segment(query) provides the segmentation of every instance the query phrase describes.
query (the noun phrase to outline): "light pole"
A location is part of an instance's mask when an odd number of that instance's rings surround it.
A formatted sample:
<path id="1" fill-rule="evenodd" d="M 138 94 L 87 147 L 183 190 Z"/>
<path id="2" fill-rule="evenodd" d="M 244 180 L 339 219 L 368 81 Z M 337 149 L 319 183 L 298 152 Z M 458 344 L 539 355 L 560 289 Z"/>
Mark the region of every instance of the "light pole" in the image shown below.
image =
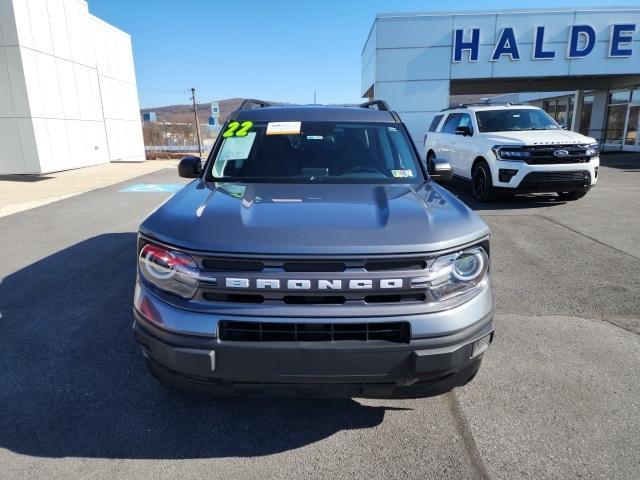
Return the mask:
<path id="1" fill-rule="evenodd" d="M 191 88 L 192 96 L 193 107 L 195 119 L 195 123 L 198 143 L 199 151 L 199 155 L 197 156 L 201 157 L 202 151 L 200 128 L 197 111 L 196 99 L 195 92 L 195 88 Z"/>

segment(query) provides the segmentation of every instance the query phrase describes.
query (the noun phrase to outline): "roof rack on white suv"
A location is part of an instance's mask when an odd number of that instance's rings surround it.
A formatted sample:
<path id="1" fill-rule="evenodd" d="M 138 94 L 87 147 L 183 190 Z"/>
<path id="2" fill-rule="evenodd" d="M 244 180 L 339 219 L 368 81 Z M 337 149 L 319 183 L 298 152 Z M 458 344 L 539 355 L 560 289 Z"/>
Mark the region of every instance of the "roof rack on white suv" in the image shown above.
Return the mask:
<path id="1" fill-rule="evenodd" d="M 503 107 L 524 105 L 520 103 L 507 102 L 505 103 L 495 103 L 479 102 L 474 103 L 466 103 L 460 104 L 456 106 L 452 106 L 439 110 L 442 112 L 455 109 L 461 109 L 473 107 L 478 107 L 483 106 L 481 107 L 503 106 Z"/>

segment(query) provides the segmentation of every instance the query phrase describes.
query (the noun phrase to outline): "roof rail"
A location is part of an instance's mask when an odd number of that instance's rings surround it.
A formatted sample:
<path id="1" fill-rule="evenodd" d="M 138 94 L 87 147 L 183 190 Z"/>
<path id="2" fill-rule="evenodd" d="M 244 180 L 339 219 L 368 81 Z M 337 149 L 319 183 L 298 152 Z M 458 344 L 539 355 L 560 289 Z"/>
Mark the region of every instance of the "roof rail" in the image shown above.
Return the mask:
<path id="1" fill-rule="evenodd" d="M 261 100 L 253 99 L 247 99 L 243 100 L 238 110 L 241 110 L 250 109 L 250 105 L 256 105 L 259 107 L 257 108 L 262 108 L 271 106 L 271 104 L 272 103 Z"/>
<path id="2" fill-rule="evenodd" d="M 378 110 L 385 111 L 391 111 L 391 109 L 389 105 L 385 101 L 381 100 L 372 100 L 374 101 L 370 101 L 360 104 L 359 107 L 362 108 L 370 108 L 374 106 L 376 106 Z"/>
<path id="3" fill-rule="evenodd" d="M 508 102 L 502 103 L 480 102 L 474 103 L 466 103 L 448 107 L 441 110 L 441 111 L 445 111 L 453 109 L 460 109 L 467 108 L 475 106 L 514 106 L 524 105 L 521 103 Z"/>

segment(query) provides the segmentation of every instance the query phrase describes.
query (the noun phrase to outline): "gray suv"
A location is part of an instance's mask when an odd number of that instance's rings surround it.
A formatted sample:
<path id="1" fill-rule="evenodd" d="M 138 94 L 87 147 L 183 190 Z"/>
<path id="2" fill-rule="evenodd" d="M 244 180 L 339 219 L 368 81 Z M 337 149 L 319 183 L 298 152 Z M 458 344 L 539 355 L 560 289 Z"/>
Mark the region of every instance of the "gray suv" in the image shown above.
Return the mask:
<path id="1" fill-rule="evenodd" d="M 227 122 L 203 167 L 199 158 L 187 157 L 180 162 L 179 175 L 195 179 L 149 216 L 140 227 L 138 246 L 138 271 L 134 302 L 134 335 L 154 376 L 179 387 L 223 394 L 248 394 L 362 397 L 418 397 L 439 394 L 468 383 L 477 373 L 484 353 L 493 339 L 493 305 L 489 271 L 489 230 L 486 224 L 460 201 L 432 180 L 446 181 L 452 175 L 448 164 L 436 160 L 430 177 L 398 115 L 380 100 L 354 107 L 274 106 L 258 100 L 246 100 Z"/>

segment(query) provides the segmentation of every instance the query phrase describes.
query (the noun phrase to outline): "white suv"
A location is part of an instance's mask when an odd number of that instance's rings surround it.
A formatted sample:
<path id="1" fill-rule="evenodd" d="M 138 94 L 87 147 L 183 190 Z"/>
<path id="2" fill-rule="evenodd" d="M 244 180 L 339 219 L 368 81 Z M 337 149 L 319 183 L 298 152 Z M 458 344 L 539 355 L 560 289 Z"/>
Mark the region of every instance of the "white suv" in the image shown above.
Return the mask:
<path id="1" fill-rule="evenodd" d="M 468 105 L 444 110 L 434 118 L 424 140 L 424 157 L 431 173 L 436 158 L 450 162 L 454 176 L 471 180 L 473 196 L 480 201 L 493 201 L 499 192 L 523 193 L 540 192 L 556 192 L 562 200 L 575 200 L 584 196 L 597 180 L 599 164 L 599 147 L 594 139 L 562 128 L 544 111 L 536 107 L 520 105 L 484 105 L 480 106 Z"/>

